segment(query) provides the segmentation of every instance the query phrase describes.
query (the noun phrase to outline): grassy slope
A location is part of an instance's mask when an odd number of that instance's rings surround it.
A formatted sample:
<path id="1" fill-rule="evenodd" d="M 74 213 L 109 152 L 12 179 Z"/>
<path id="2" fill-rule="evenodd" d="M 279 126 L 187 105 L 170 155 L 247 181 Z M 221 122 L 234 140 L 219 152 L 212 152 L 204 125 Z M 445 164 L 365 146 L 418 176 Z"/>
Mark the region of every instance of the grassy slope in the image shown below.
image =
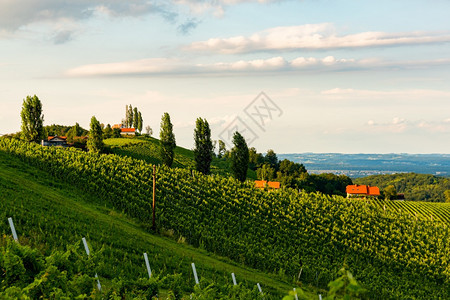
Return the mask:
<path id="1" fill-rule="evenodd" d="M 58 181 L 41 171 L 28 166 L 16 159 L 0 151 L 0 234 L 11 234 L 6 217 L 13 217 L 22 244 L 27 244 L 38 247 L 42 252 L 48 252 L 54 248 L 64 249 L 67 244 L 79 243 L 82 237 L 86 237 L 94 253 L 102 248 L 99 254 L 100 267 L 99 274 L 104 285 L 116 277 L 129 278 L 146 276 L 142 253 L 148 252 L 153 272 L 161 275 L 180 273 L 188 286 L 194 285 L 190 263 L 195 261 L 199 276 L 220 284 L 230 284 L 231 280 L 230 272 L 234 272 L 238 280 L 251 288 L 258 281 L 265 290 L 279 296 L 287 292 L 292 286 L 274 276 L 241 266 L 227 259 L 215 256 L 205 251 L 186 245 L 177 243 L 168 238 L 152 235 L 142 230 L 134 221 L 107 207 L 97 204 L 94 197 L 84 194 L 67 184 Z"/>
<path id="2" fill-rule="evenodd" d="M 144 160 L 145 161 L 154 164 L 161 164 L 161 161 L 159 151 L 160 144 L 158 139 L 150 137 L 125 137 L 121 138 L 113 138 L 104 140 L 105 144 L 109 147 L 111 152 L 117 154 Z M 192 150 L 177 146 L 175 150 L 175 154 L 173 167 L 195 169 L 194 154 Z M 211 171 L 213 174 L 230 175 L 230 163 L 226 160 L 217 158 L 213 158 L 211 166 Z M 256 174 L 253 170 L 248 170 L 248 178 L 252 179 L 256 179 Z"/>

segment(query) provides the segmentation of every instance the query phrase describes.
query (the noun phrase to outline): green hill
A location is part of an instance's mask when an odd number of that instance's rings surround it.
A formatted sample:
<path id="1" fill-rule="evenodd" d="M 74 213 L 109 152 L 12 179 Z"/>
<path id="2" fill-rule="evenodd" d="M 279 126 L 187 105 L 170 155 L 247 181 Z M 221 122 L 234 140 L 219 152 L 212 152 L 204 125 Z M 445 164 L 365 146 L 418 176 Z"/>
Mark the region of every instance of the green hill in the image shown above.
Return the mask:
<path id="1" fill-rule="evenodd" d="M 403 193 L 406 200 L 413 201 L 446 202 L 445 191 L 450 190 L 450 178 L 436 176 L 427 174 L 405 173 L 399 173 L 401 174 L 383 175 L 374 175 L 366 177 L 354 179 L 354 183 L 374 186 L 378 186 L 382 190 L 390 185 L 394 185 L 398 193 Z"/>
<path id="2" fill-rule="evenodd" d="M 0 150 L 0 246 L 5 245 L 5 236 L 12 234 L 6 218 L 12 217 L 22 245 L 29 245 L 45 255 L 49 255 L 54 250 L 66 251 L 67 247 L 75 246 L 78 257 L 86 255 L 80 239 L 86 237 L 97 266 L 94 270 L 98 273 L 104 290 L 108 290 L 119 278 L 123 280 L 135 280 L 148 277 L 142 253 L 147 252 L 154 275 L 163 283 L 160 296 L 167 295 L 170 289 L 176 290 L 185 295 L 193 292 L 195 284 L 190 263 L 195 262 L 203 288 L 213 282 L 223 290 L 231 289 L 231 272 L 235 273 L 241 289 L 253 295 L 258 295 L 255 283 L 260 283 L 268 297 L 278 299 L 294 286 L 275 275 L 268 275 L 233 262 L 228 259 L 213 255 L 204 250 L 192 247 L 180 241 L 176 243 L 167 231 L 167 237 L 153 235 L 142 229 L 143 224 L 114 209 L 95 194 L 87 193 L 78 188 L 77 184 L 67 183 L 53 176 L 48 172 L 37 169 Z M 3 274 L 0 270 L 0 281 L 4 279 Z M 0 250 L 0 264 L 3 258 Z"/>
<path id="3" fill-rule="evenodd" d="M 371 298 L 450 298 L 449 229 L 447 223 L 438 219 L 428 220 L 413 218 L 409 212 L 384 209 L 380 202 L 353 200 L 316 194 L 299 193 L 289 189 L 270 192 L 255 189 L 252 184 L 242 184 L 232 179 L 218 175 L 206 176 L 184 169 L 170 169 L 162 166 L 157 168 L 157 224 L 160 232 L 169 232 L 174 238 L 260 270 L 276 274 L 289 282 L 299 281 L 324 288 L 343 265 L 348 265 L 355 275 L 369 290 Z M 92 195 L 100 206 L 113 207 L 138 220 L 142 228 L 148 228 L 151 223 L 151 166 L 143 161 L 114 155 L 97 155 L 69 149 L 47 148 L 12 140 L 0 139 L 0 150 L 20 158 L 25 162 L 69 183 L 85 193 Z"/>
<path id="4" fill-rule="evenodd" d="M 158 139 L 150 137 L 141 136 L 139 137 L 132 137 L 112 138 L 104 140 L 104 142 L 108 149 L 109 153 L 130 157 L 143 160 L 149 163 L 158 165 L 162 163 L 160 156 L 160 143 Z M 175 152 L 173 167 L 184 168 L 192 170 L 195 170 L 194 154 L 192 150 L 177 146 Z M 211 166 L 211 174 L 218 174 L 228 176 L 230 175 L 230 162 L 225 159 L 220 159 L 214 156 Z M 256 179 L 256 173 L 252 170 L 248 169 L 248 178 Z"/>

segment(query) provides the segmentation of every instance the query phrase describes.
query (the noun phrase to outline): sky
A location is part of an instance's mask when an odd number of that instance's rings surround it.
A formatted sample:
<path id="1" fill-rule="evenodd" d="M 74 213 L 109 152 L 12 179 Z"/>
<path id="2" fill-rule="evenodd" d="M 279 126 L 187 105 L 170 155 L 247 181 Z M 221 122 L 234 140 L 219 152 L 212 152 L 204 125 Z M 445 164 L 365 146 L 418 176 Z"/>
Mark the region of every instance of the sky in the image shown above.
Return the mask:
<path id="1" fill-rule="evenodd" d="M 234 130 L 241 132 L 250 146 L 263 153 L 272 148 L 277 153 L 329 152 L 350 153 L 450 153 L 450 0 L 423 1 L 409 0 L 386 1 L 258 0 L 223 0 L 205 1 L 183 0 L 149 1 L 87 0 L 0 0 L 0 135 L 20 131 L 20 112 L 23 100 L 28 95 L 37 95 L 43 104 L 44 124 L 73 125 L 77 122 L 87 129 L 92 115 L 106 125 L 120 123 L 125 116 L 125 106 L 130 104 L 141 111 L 145 126 L 150 125 L 155 137 L 159 137 L 159 125 L 164 112 L 170 113 L 178 146 L 193 148 L 193 133 L 197 117 L 206 118 L 210 125 L 213 140 L 223 139 L 230 148 Z"/>

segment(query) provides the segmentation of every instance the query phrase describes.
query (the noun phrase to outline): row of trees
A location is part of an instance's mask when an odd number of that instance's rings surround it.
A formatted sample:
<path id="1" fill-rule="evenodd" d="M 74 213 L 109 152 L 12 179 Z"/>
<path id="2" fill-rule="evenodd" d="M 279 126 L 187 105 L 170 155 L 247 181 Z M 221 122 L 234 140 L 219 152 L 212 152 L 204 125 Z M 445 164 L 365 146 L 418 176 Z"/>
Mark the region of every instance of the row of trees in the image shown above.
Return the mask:
<path id="1" fill-rule="evenodd" d="M 143 120 L 141 112 L 135 106 L 134 109 L 130 103 L 129 107 L 127 104 L 126 109 L 126 116 L 124 122 L 125 127 L 128 128 L 136 128 L 141 134 L 143 125 Z"/>

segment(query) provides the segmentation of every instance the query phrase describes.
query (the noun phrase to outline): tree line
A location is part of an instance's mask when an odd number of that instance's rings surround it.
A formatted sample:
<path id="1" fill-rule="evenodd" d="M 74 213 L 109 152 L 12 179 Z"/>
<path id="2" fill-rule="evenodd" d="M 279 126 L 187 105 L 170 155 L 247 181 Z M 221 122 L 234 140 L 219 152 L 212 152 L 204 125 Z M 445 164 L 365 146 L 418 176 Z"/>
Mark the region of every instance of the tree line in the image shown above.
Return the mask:
<path id="1" fill-rule="evenodd" d="M 211 164 L 214 156 L 220 159 L 229 160 L 230 170 L 233 176 L 242 182 L 247 179 L 247 173 L 249 169 L 255 171 L 259 180 L 279 181 L 282 186 L 310 192 L 317 191 L 327 194 L 345 195 L 345 187 L 352 183 L 351 179 L 343 174 L 339 176 L 331 173 L 317 175 L 308 173 L 304 165 L 290 161 L 286 159 L 279 161 L 275 152 L 270 148 L 265 155 L 258 153 L 254 147 L 249 148 L 244 138 L 239 132 L 235 132 L 232 139 L 233 147 L 228 151 L 223 140 L 213 141 L 211 137 L 211 131 L 208 121 L 203 118 L 197 118 L 194 133 L 194 147 L 193 151 L 196 170 L 207 175 L 211 173 Z M 38 142 L 42 139 L 45 133 L 62 133 L 67 136 L 67 141 L 73 144 L 80 135 L 88 134 L 89 138 L 78 141 L 91 152 L 100 153 L 104 151 L 103 138 L 120 137 L 120 128 L 113 128 L 108 124 L 105 128 L 94 115 L 91 119 L 89 132 L 80 127 L 78 123 L 71 127 L 67 126 L 52 125 L 47 127 L 43 127 L 42 103 L 36 95 L 24 99 L 21 113 L 22 119 L 22 134 L 25 140 Z M 165 112 L 162 117 L 160 127 L 160 155 L 164 164 L 171 167 L 174 160 L 174 153 L 176 146 L 176 141 L 169 113 Z M 121 125 L 128 128 L 133 127 L 142 132 L 143 120 L 141 112 L 130 104 L 126 106 L 126 115 Z M 148 125 L 146 129 L 148 135 L 152 131 Z M 219 147 L 216 155 L 215 146 Z"/>

